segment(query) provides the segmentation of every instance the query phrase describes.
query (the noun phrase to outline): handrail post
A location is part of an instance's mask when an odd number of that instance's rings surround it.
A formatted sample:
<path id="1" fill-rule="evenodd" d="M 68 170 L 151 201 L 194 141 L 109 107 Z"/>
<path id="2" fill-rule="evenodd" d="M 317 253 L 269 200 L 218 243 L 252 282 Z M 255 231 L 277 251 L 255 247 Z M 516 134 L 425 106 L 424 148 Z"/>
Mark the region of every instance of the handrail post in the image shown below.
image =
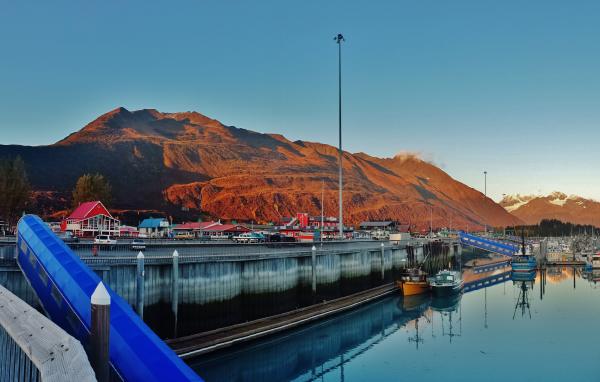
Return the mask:
<path id="1" fill-rule="evenodd" d="M 109 365 L 110 315 L 110 304 L 111 298 L 103 283 L 101 281 L 97 286 L 91 297 L 91 324 L 90 339 L 91 357 L 90 362 L 96 375 L 97 382 L 108 382 L 110 370 Z"/>
<path id="2" fill-rule="evenodd" d="M 140 318 L 143 320 L 144 298 L 144 278 L 145 274 L 144 269 L 144 254 L 140 251 L 137 256 L 137 261 L 136 284 L 136 310 Z"/>

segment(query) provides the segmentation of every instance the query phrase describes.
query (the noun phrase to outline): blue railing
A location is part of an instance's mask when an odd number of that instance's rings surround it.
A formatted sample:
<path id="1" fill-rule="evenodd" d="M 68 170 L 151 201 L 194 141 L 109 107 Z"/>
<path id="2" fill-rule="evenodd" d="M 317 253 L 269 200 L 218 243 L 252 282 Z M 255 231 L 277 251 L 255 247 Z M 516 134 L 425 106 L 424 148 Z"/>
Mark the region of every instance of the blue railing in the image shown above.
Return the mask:
<path id="1" fill-rule="evenodd" d="M 459 234 L 460 242 L 462 245 L 469 246 L 491 252 L 508 256 L 512 256 L 519 251 L 518 247 L 514 245 L 505 243 L 498 241 L 489 239 L 466 233 L 461 231 Z"/>
<path id="2" fill-rule="evenodd" d="M 82 343 L 86 348 L 89 343 L 91 316 L 90 297 L 101 279 L 84 264 L 36 215 L 26 215 L 19 221 L 17 243 L 17 261 L 23 273 L 35 291 L 45 311 L 52 320 Z M 111 296 L 110 327 L 110 359 L 112 375 L 125 381 L 202 381 L 199 377 L 149 328 L 120 296 L 107 287 Z"/>

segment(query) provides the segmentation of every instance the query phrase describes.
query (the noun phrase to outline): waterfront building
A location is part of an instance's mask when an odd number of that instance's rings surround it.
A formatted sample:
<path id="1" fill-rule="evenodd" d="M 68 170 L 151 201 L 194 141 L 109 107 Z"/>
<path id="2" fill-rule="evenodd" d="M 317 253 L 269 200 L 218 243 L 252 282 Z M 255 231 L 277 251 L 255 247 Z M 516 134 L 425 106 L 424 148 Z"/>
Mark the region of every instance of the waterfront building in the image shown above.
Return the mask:
<path id="1" fill-rule="evenodd" d="M 295 238 L 299 241 L 312 241 L 320 239 L 319 235 L 322 235 L 324 240 L 336 238 L 338 235 L 338 217 L 332 217 L 311 216 L 307 213 L 297 213 L 295 217 L 283 218 L 276 228 L 279 233 Z M 352 238 L 354 229 L 351 227 L 344 226 L 344 233 L 347 238 Z"/>
<path id="2" fill-rule="evenodd" d="M 205 222 L 186 222 L 174 225 L 170 228 L 174 236 L 188 235 L 194 237 L 200 237 L 204 236 L 204 230 L 213 226 L 217 225 L 221 225 L 220 221 L 209 221 Z"/>
<path id="3" fill-rule="evenodd" d="M 147 237 L 156 238 L 169 237 L 171 230 L 171 226 L 169 221 L 165 218 L 149 218 L 142 220 L 138 227 L 139 233 Z"/>
<path id="4" fill-rule="evenodd" d="M 137 228 L 132 226 L 122 225 L 121 225 L 119 229 L 119 236 L 122 237 L 137 237 L 139 236 L 139 232 Z"/>
<path id="5" fill-rule="evenodd" d="M 234 224 L 219 224 L 221 223 L 205 228 L 202 232 L 202 236 L 209 238 L 212 240 L 229 239 L 242 233 L 246 233 L 251 231 L 250 229 L 242 225 Z"/>
<path id="6" fill-rule="evenodd" d="M 82 202 L 61 224 L 61 231 L 70 231 L 76 236 L 81 237 L 90 236 L 92 237 L 99 234 L 118 236 L 120 232 L 120 221 L 112 216 L 105 206 L 100 201 Z"/>

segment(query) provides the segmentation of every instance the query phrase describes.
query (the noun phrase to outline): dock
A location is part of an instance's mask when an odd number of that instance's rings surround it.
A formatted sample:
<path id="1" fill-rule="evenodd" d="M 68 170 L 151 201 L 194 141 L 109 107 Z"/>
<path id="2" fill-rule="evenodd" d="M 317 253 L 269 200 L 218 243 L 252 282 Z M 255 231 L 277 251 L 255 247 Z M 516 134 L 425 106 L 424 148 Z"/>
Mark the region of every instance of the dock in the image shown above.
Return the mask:
<path id="1" fill-rule="evenodd" d="M 388 295 L 395 292 L 397 288 L 393 282 L 384 285 L 343 297 L 281 314 L 231 326 L 165 341 L 182 358 L 189 358 L 211 352 L 241 343 L 250 341 L 286 330 L 334 315 Z"/>

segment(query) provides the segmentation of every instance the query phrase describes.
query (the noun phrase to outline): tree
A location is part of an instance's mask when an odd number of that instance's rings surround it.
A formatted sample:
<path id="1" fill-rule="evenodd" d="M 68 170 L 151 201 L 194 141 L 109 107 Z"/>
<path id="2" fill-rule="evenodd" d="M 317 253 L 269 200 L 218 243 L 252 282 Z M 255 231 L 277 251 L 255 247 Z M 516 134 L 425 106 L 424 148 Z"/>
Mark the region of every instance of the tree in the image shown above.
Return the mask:
<path id="1" fill-rule="evenodd" d="M 73 207 L 77 207 L 80 203 L 91 201 L 102 201 L 102 203 L 108 206 L 111 201 L 111 187 L 109 183 L 103 175 L 97 173 L 95 174 L 84 174 L 79 178 L 73 191 Z"/>
<path id="2" fill-rule="evenodd" d="M 25 164 L 19 156 L 13 159 L 0 159 L 0 218 L 4 219 L 10 226 L 16 223 L 18 218 L 24 210 L 30 198 L 31 190 L 28 180 L 25 168 Z"/>

